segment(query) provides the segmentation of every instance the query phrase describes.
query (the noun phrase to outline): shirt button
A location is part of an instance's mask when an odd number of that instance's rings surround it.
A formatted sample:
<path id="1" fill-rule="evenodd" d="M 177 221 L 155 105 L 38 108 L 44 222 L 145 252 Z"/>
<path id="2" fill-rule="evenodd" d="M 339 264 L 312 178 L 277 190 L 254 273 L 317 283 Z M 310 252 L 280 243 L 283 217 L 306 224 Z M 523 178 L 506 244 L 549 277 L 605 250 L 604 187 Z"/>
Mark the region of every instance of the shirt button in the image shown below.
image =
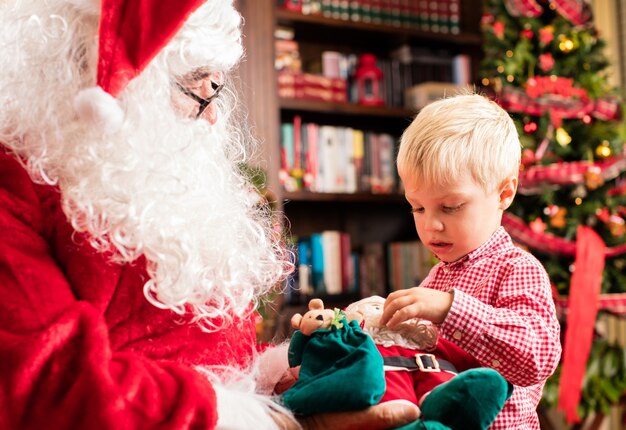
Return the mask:
<path id="1" fill-rule="evenodd" d="M 459 331 L 455 331 L 453 334 L 453 338 L 456 340 L 460 340 L 462 337 L 462 333 Z"/>
<path id="2" fill-rule="evenodd" d="M 501 364 L 500 363 L 497 359 L 494 359 L 491 364 L 492 364 L 493 369 L 494 368 L 499 368 Z"/>

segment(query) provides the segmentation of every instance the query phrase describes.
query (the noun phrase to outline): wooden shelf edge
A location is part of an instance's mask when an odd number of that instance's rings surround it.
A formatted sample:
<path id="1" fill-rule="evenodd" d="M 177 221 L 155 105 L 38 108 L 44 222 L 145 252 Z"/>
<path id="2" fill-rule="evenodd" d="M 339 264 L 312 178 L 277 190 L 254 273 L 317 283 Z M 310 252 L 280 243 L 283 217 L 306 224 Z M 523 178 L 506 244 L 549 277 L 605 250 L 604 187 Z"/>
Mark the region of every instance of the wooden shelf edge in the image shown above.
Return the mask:
<path id="1" fill-rule="evenodd" d="M 340 202 L 351 203 L 355 202 L 378 203 L 402 203 L 406 202 L 405 197 L 401 194 L 396 193 L 390 194 L 355 193 L 320 193 L 301 191 L 296 192 L 284 192 L 282 196 L 284 203 L 293 202 Z"/>
<path id="2" fill-rule="evenodd" d="M 320 112 L 330 114 L 352 115 L 395 118 L 402 119 L 412 119 L 417 113 L 413 110 L 395 107 L 381 106 L 368 106 L 349 103 L 336 103 L 313 100 L 286 98 L 279 98 L 280 108 L 284 110 L 307 111 L 319 113 Z"/>
<path id="3" fill-rule="evenodd" d="M 458 34 L 451 34 L 430 32 L 412 28 L 382 24 L 369 23 L 346 20 L 335 19 L 313 14 L 307 15 L 301 13 L 280 9 L 276 9 L 276 18 L 278 22 L 286 24 L 302 23 L 313 25 L 319 25 L 339 27 L 370 32 L 377 32 L 387 34 L 396 34 L 420 39 L 442 41 L 455 44 L 481 46 L 482 44 L 482 37 L 480 33 L 466 32 L 462 32 Z"/>

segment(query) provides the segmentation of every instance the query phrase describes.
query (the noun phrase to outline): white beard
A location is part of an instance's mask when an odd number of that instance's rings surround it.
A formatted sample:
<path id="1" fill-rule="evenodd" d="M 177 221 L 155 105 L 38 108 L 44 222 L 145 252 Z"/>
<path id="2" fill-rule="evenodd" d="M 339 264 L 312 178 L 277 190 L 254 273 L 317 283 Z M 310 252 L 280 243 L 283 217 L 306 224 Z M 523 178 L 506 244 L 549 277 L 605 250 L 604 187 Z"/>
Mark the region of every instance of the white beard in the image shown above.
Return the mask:
<path id="1" fill-rule="evenodd" d="M 150 277 L 143 290 L 151 304 L 181 313 L 192 311 L 204 329 L 214 330 L 226 324 L 232 315 L 252 311 L 251 303 L 281 280 L 290 267 L 267 207 L 259 207 L 260 197 L 239 171 L 238 164 L 249 161 L 248 145 L 238 127 L 230 125 L 234 95 L 225 90 L 216 101 L 219 121 L 213 126 L 202 120 L 181 119 L 171 110 L 170 58 L 178 58 L 171 52 L 164 52 L 137 78 L 132 81 L 120 98 L 125 117 L 122 130 L 106 136 L 79 122 L 72 106 L 73 96 L 88 84 L 83 76 L 95 76 L 95 70 L 87 70 L 95 63 L 92 43 L 82 45 L 93 50 L 77 50 L 70 42 L 77 39 L 94 40 L 81 19 L 63 21 L 51 15 L 40 22 L 29 19 L 5 23 L 4 41 L 15 35 L 14 51 L 4 53 L 3 72 L 10 85 L 0 85 L 0 101 L 5 108 L 0 117 L 0 140 L 25 160 L 34 180 L 59 185 L 65 213 L 75 229 L 88 234 L 97 250 L 112 251 L 119 262 L 131 262 L 145 255 Z M 59 33 L 57 49 L 49 48 Z M 25 69 L 36 74 L 24 80 Z M 41 45 L 40 30 L 49 40 Z M 239 41 L 231 32 L 232 44 Z M 81 64 L 77 52 L 85 58 Z"/>
<path id="2" fill-rule="evenodd" d="M 346 309 L 346 314 L 357 313 L 362 317 L 362 330 L 369 335 L 375 343 L 385 347 L 398 346 L 410 349 L 425 351 L 433 350 L 437 344 L 439 329 L 429 321 L 414 318 L 400 324 L 392 330 L 379 323 L 382 316 L 385 299 L 378 296 L 372 296 L 360 300 L 349 305 Z"/>
<path id="3" fill-rule="evenodd" d="M 232 307 L 236 313 L 242 313 L 256 297 L 279 280 L 282 268 L 279 249 L 268 212 L 259 207 L 260 199 L 247 180 L 239 174 L 229 151 L 236 148 L 225 129 L 218 124 L 211 126 L 204 121 L 159 121 L 164 117 L 154 112 L 153 121 L 146 121 L 144 125 L 130 123 L 119 133 L 125 137 L 122 144 L 117 136 L 102 137 L 87 144 L 76 143 L 57 165 L 63 166 L 58 175 L 65 211 L 76 230 L 88 232 L 94 238 L 94 245 L 102 249 L 112 248 L 123 262 L 133 261 L 141 255 L 146 257 L 151 280 L 145 285 L 146 296 L 154 305 L 171 308 L 182 313 L 186 304 L 194 306 L 198 315 L 211 318 L 222 314 L 222 310 Z"/>

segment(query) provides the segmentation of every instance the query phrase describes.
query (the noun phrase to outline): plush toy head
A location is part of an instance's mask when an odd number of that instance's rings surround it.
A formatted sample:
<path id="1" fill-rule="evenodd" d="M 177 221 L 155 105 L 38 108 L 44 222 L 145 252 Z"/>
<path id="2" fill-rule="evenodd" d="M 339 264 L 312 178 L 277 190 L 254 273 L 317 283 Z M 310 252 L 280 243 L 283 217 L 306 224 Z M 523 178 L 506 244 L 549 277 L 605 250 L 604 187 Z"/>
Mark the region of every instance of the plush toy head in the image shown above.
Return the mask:
<path id="1" fill-rule="evenodd" d="M 309 336 L 316 330 L 322 328 L 326 329 L 330 328 L 336 318 L 336 311 L 329 309 L 324 309 L 323 301 L 320 299 L 312 299 L 309 303 L 309 311 L 302 315 L 298 313 L 294 314 L 291 320 L 291 324 L 294 329 L 298 329 L 305 335 Z"/>
<path id="2" fill-rule="evenodd" d="M 363 330 L 371 336 L 375 343 L 387 346 L 396 345 L 423 350 L 430 350 L 434 349 L 437 343 L 438 335 L 438 328 L 428 320 L 413 319 L 401 324 L 392 330 L 380 324 L 380 318 L 382 315 L 385 299 L 379 296 L 371 296 L 353 303 L 346 308 L 346 313 L 349 319 L 354 319 L 360 322 Z"/>

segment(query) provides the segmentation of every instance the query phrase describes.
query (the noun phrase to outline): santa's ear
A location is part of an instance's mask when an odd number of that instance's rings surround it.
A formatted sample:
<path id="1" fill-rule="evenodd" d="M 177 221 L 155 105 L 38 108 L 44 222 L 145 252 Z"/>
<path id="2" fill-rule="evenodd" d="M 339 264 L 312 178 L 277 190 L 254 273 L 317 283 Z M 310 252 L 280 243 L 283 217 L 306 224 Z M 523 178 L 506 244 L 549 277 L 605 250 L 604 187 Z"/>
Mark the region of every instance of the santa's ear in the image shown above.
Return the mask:
<path id="1" fill-rule="evenodd" d="M 293 315 L 291 319 L 291 324 L 292 328 L 297 329 L 300 327 L 303 316 L 301 314 L 297 313 Z"/>
<path id="2" fill-rule="evenodd" d="M 309 305 L 309 310 L 319 310 L 324 309 L 323 301 L 320 299 L 316 299 L 318 298 L 310 300 Z"/>

